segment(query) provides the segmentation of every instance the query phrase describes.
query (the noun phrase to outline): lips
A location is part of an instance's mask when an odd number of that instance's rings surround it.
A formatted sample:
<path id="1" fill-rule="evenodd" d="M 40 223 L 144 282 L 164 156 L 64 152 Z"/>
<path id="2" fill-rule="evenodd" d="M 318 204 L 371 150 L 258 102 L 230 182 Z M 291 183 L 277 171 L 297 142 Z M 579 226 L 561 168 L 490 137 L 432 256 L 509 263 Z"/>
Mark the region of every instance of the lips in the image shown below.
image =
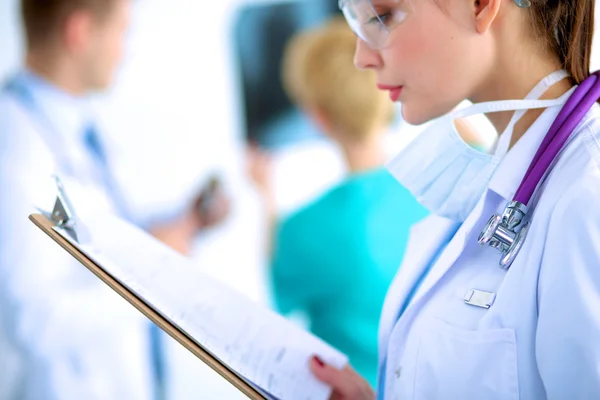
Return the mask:
<path id="1" fill-rule="evenodd" d="M 391 100 L 395 103 L 399 98 L 401 94 L 403 87 L 403 86 L 396 85 L 394 86 L 390 85 L 378 84 L 377 87 L 381 90 L 389 91 L 389 95 Z"/>

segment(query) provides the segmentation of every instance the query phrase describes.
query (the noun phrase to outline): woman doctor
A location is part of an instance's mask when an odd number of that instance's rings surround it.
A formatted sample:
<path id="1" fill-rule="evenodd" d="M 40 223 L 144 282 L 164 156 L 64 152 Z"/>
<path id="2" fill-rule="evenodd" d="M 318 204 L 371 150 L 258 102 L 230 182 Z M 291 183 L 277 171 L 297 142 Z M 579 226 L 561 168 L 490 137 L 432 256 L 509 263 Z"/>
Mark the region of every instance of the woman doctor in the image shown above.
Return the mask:
<path id="1" fill-rule="evenodd" d="M 570 137 L 528 201 L 528 233 L 513 261 L 496 249 L 477 242 L 491 215 L 503 213 L 507 204 L 513 200 L 535 154 L 567 101 L 584 87 L 589 71 L 595 0 L 340 0 L 340 7 L 359 39 L 354 63 L 360 68 L 376 70 L 380 88 L 389 91 L 391 99 L 402 103 L 403 118 L 415 125 L 449 113 L 462 99 L 470 99 L 475 105 L 440 118 L 389 165 L 391 173 L 436 215 L 415 226 L 405 260 L 387 296 L 380 327 L 380 358 L 377 394 L 349 367 L 339 372 L 315 356 L 309 365 L 317 378 L 333 387 L 334 399 L 398 399 L 588 399 L 600 396 L 600 107 L 594 105 L 578 119 Z M 452 120 L 475 113 L 485 113 L 500 134 L 494 153 L 489 155 L 474 151 L 460 140 Z"/>

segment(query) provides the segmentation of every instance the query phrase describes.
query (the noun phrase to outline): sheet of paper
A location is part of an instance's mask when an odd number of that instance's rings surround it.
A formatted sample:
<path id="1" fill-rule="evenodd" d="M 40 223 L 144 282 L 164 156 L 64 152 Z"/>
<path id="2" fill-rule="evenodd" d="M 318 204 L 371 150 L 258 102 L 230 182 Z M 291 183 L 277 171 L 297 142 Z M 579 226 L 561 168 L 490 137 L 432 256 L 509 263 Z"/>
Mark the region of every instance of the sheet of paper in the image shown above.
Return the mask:
<path id="1" fill-rule="evenodd" d="M 238 292 L 202 273 L 184 257 L 180 255 L 139 229 L 113 216 L 85 218 L 86 228 L 90 236 L 90 242 L 78 246 L 85 254 L 191 337 L 200 345 L 247 380 L 253 383 L 276 398 L 306 400 L 326 400 L 330 394 L 329 388 L 315 379 L 308 368 L 310 356 L 316 353 L 325 361 L 338 368 L 343 368 L 347 362 L 346 357 L 319 339 L 288 321 L 274 312 L 256 304 Z"/>

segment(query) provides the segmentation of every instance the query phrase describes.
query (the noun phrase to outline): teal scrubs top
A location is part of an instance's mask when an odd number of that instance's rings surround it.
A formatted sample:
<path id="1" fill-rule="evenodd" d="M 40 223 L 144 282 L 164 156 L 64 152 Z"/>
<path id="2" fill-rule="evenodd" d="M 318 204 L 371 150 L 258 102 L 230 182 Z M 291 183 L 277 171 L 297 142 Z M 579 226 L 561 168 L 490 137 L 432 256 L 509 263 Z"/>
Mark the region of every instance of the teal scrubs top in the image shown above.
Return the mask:
<path id="1" fill-rule="evenodd" d="M 383 167 L 367 172 L 353 175 L 318 199 L 281 222 L 274 237 L 274 252 L 271 273 L 275 305 L 281 313 L 301 312 L 307 316 L 312 332 L 347 355 L 353 367 L 375 388 L 378 364 L 377 341 L 379 319 L 386 293 L 402 261 L 411 226 L 429 214 Z"/>

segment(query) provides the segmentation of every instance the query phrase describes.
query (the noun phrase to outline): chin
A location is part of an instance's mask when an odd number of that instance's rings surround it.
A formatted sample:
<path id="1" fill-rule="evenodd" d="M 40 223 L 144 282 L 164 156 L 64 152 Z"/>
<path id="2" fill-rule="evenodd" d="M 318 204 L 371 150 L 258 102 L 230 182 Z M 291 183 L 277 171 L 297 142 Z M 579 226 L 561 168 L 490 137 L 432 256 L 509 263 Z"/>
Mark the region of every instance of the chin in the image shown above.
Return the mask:
<path id="1" fill-rule="evenodd" d="M 425 112 L 426 110 L 411 108 L 413 107 L 408 107 L 404 104 L 402 104 L 401 111 L 403 120 L 411 125 L 420 125 L 425 123 L 434 118 L 436 116 L 431 116 L 430 113 Z"/>
<path id="2" fill-rule="evenodd" d="M 451 111 L 453 107 L 444 107 L 441 109 L 430 102 L 429 104 L 410 104 L 402 103 L 401 109 L 403 120 L 412 125 L 420 125 L 442 116 Z"/>

